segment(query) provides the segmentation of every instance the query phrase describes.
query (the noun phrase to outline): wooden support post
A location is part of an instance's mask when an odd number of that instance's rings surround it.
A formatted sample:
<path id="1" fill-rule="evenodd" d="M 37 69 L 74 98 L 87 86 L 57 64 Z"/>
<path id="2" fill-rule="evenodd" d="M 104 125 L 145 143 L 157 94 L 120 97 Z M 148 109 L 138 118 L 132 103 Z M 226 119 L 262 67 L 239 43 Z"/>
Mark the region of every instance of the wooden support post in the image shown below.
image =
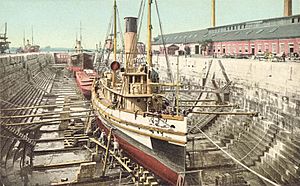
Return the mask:
<path id="1" fill-rule="evenodd" d="M 64 105 L 63 110 L 65 112 L 60 114 L 61 119 L 70 118 L 70 113 L 67 112 L 70 112 L 70 106 L 65 106 Z M 59 126 L 59 129 L 65 130 L 66 128 L 67 130 L 70 120 L 65 120 L 61 121 L 61 122 Z M 70 101 L 69 97 L 65 97 L 64 102 L 65 103 L 69 103 Z"/>
<path id="2" fill-rule="evenodd" d="M 195 164 L 195 151 L 194 153 L 195 147 L 195 143 L 194 136 L 192 142 L 193 156 L 193 160 L 192 165 L 194 168 Z"/>
<path id="3" fill-rule="evenodd" d="M 104 162 L 102 174 L 102 176 L 105 176 L 105 173 L 107 165 L 107 161 L 109 154 L 109 149 L 111 140 L 112 132 L 112 128 L 110 128 L 109 135 L 108 134 L 108 139 L 106 147 L 105 157 Z"/>

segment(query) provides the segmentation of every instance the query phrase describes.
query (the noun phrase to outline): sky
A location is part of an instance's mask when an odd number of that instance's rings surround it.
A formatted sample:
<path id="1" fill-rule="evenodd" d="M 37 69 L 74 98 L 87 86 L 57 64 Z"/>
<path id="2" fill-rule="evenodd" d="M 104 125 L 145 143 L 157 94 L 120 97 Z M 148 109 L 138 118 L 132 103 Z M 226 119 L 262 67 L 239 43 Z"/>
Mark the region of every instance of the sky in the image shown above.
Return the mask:
<path id="1" fill-rule="evenodd" d="M 80 22 L 82 23 L 83 48 L 94 49 L 97 43 L 104 42 L 113 9 L 113 0 L 0 0 L 0 33 L 4 33 L 4 23 L 7 22 L 8 26 L 8 36 L 11 43 L 10 47 L 17 47 L 22 46 L 24 30 L 27 39 L 31 39 L 31 29 L 33 26 L 34 34 L 34 43 L 43 47 L 47 46 L 73 48 L 75 44 L 76 34 L 79 38 Z M 170 33 L 202 29 L 210 27 L 211 23 L 211 0 L 157 0 L 164 34 Z M 216 0 L 216 26 L 260 19 L 264 19 L 283 16 L 283 4 L 284 0 Z M 124 31 L 124 17 L 129 16 L 137 16 L 141 2 L 141 0 L 116 0 L 120 14 L 122 30 Z M 160 32 L 155 7 L 153 3 L 153 13 L 152 17 L 153 23 L 153 37 L 157 36 Z M 142 41 L 146 41 L 146 11 L 145 11 L 142 30 L 140 38 Z M 293 14 L 300 14 L 300 0 L 293 0 Z"/>

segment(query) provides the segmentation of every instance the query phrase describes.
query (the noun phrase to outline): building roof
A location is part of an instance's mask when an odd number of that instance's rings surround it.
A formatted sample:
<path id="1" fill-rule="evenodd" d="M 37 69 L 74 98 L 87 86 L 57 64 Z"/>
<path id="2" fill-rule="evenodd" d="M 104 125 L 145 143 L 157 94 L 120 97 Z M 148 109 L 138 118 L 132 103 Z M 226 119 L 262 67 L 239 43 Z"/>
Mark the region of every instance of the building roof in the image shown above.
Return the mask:
<path id="1" fill-rule="evenodd" d="M 195 43 L 202 42 L 206 40 L 210 40 L 216 42 L 230 41 L 251 40 L 275 39 L 300 37 L 300 15 L 297 15 L 289 17 L 275 18 L 264 20 L 260 20 L 229 25 L 222 26 L 213 28 L 209 28 L 200 30 L 175 33 L 164 35 L 164 39 L 166 44 L 180 43 Z M 159 35 L 153 43 L 154 45 L 158 45 L 162 44 L 162 37 Z"/>

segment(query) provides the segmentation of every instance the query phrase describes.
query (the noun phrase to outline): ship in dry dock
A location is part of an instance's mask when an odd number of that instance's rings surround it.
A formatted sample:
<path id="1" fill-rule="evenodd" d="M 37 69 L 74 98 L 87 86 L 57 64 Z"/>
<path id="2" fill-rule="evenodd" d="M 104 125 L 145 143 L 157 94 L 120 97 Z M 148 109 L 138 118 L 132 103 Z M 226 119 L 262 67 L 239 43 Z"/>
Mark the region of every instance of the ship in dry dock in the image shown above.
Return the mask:
<path id="1" fill-rule="evenodd" d="M 281 17 L 216 26 L 214 21 L 212 27 L 199 30 L 167 34 L 162 33 L 151 41 L 151 37 L 147 37 L 147 61 L 143 61 L 137 53 L 138 34 L 141 17 L 125 17 L 125 57 L 124 64 L 115 57 L 119 54 L 114 50 L 113 59 L 102 64 L 92 64 L 98 67 L 102 65 L 110 70 L 101 73 L 94 79 L 83 76 L 76 82 L 76 73 L 68 71 L 68 67 L 77 66 L 82 70 L 82 60 L 74 56 L 73 66 L 70 57 L 73 53 L 51 53 L 1 54 L 0 59 L 0 177 L 0 185 L 184 185 L 261 186 L 278 185 L 295 186 L 300 184 L 300 141 L 299 137 L 300 115 L 300 58 L 300 15 L 291 15 L 291 0 L 284 0 L 285 16 Z M 86 81 L 93 100 L 86 100 L 80 85 Z M 0 47 L 5 48 L 3 52 L 9 53 L 8 46 L 9 42 L 7 36 L 0 35 Z M 109 49 L 115 50 L 117 32 L 114 28 L 113 38 L 107 44 Z M 153 5 L 149 9 L 157 10 L 157 1 L 142 0 L 141 4 Z M 151 31 L 148 23 L 146 31 Z M 6 43 L 1 45 L 3 37 Z"/>
<path id="2" fill-rule="evenodd" d="M 137 63 L 135 59 L 137 55 L 137 18 L 131 17 L 125 17 L 126 24 L 125 41 L 125 59 L 124 70 L 120 71 L 120 64 L 114 60 L 111 64 L 111 71 L 103 73 L 103 78 L 97 79 L 94 83 L 92 93 L 92 100 L 93 106 L 96 112 L 98 124 L 100 128 L 104 129 L 108 133 L 111 129 L 114 136 L 119 143 L 121 148 L 133 159 L 138 162 L 170 184 L 176 184 L 180 172 L 184 172 L 185 152 L 187 125 L 187 120 L 185 116 L 178 112 L 175 114 L 170 107 L 167 106 L 168 100 L 159 94 L 159 81 L 151 74 L 155 73 L 152 67 L 151 42 L 148 45 L 147 58 L 147 65 Z M 148 32 L 149 42 L 151 39 L 151 22 L 148 22 Z M 149 0 L 148 12 L 151 12 L 151 3 Z"/>
<path id="3" fill-rule="evenodd" d="M 7 23 L 5 23 L 5 29 L 3 34 L 0 34 L 0 54 L 5 53 L 5 51 L 9 49 L 9 46 L 10 42 L 8 41 L 7 32 Z"/>

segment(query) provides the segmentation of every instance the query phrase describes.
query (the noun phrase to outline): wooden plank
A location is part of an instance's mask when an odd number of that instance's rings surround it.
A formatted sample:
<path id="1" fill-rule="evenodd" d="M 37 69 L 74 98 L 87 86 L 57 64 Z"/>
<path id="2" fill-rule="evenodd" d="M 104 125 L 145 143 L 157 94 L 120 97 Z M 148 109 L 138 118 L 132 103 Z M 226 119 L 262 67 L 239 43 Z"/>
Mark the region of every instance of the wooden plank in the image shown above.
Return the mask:
<path id="1" fill-rule="evenodd" d="M 83 117 L 93 117 L 96 115 L 85 115 L 81 116 L 77 116 L 61 119 L 62 118 L 49 120 L 37 121 L 31 122 L 25 123 L 27 122 L 23 123 L 12 123 L 4 124 L 2 125 L 11 126 L 21 126 L 28 125 L 37 124 L 48 125 L 52 125 L 51 121 L 52 122 L 60 121 L 64 121 L 72 119 L 81 119 Z"/>
<path id="2" fill-rule="evenodd" d="M 76 105 L 86 103 L 90 103 L 90 101 L 78 101 L 80 102 L 75 102 L 62 104 L 48 105 L 31 106 L 29 107 L 22 107 L 10 108 L 0 109 L 2 111 L 6 111 L 19 110 L 23 110 L 37 108 L 44 108 L 59 107 L 74 105 Z"/>

